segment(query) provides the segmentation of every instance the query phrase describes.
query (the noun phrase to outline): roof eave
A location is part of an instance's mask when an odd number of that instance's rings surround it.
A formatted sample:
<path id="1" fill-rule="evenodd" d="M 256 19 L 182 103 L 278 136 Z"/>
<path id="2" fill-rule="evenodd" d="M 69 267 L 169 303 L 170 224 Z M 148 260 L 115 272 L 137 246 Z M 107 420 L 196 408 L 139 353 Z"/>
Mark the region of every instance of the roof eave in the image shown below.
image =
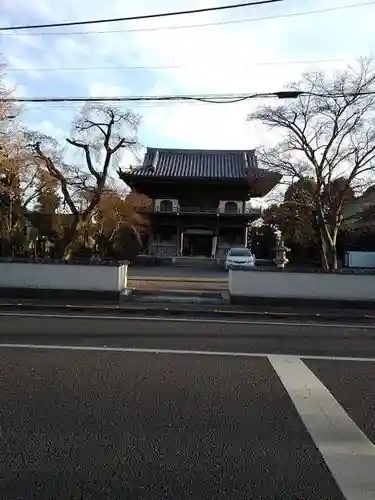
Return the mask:
<path id="1" fill-rule="evenodd" d="M 264 197 L 275 188 L 282 179 L 282 175 L 278 173 L 264 170 L 260 170 L 262 175 L 256 177 L 250 175 L 248 180 L 250 189 L 249 190 L 253 197 Z"/>
<path id="2" fill-rule="evenodd" d="M 222 184 L 223 182 L 232 184 L 243 185 L 248 184 L 249 188 L 249 192 L 253 196 L 262 197 L 268 194 L 271 190 L 275 188 L 282 178 L 281 174 L 260 169 L 255 171 L 252 171 L 247 178 L 213 178 L 171 177 L 162 177 L 151 175 L 138 174 L 134 171 L 122 171 L 120 168 L 117 172 L 121 180 L 131 186 L 139 183 L 152 182 L 177 184 L 178 183 L 203 183 Z"/>

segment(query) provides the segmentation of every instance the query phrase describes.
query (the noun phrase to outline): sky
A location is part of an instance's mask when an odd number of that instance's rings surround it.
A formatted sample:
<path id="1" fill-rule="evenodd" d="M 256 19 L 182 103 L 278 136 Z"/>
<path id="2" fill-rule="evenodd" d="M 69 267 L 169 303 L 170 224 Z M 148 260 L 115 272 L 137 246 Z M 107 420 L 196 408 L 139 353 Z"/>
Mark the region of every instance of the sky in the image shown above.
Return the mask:
<path id="1" fill-rule="evenodd" d="M 238 93 L 269 92 L 281 90 L 290 82 L 297 81 L 303 72 L 321 70 L 329 73 L 343 68 L 361 56 L 368 57 L 375 53 L 375 1 L 365 7 L 362 0 L 286 0 L 272 5 L 249 7 L 213 13 L 132 22 L 0 33 L 0 59 L 7 64 L 7 82 L 19 96 L 120 96 L 213 93 Z M 130 107 L 143 117 L 139 133 L 140 142 L 146 146 L 209 149 L 246 149 L 273 145 L 278 137 L 261 126 L 247 122 L 246 116 L 265 101 L 253 100 L 238 104 L 137 104 Z M 236 0 L 140 0 L 131 3 L 123 0 L 65 0 L 59 3 L 48 0 L 0 0 L 0 26 L 46 23 L 137 15 L 240 3 Z M 79 111 L 79 105 L 33 104 L 25 107 L 23 117 L 27 125 L 62 140 L 70 133 L 72 120 Z M 224 22 L 234 22 L 183 29 L 181 25 Z M 293 15 L 327 8 L 325 12 L 304 15 Z M 102 32 L 91 34 L 75 34 L 90 30 Z M 357 6 L 338 10 L 328 10 L 347 5 Z M 181 26 L 173 29 L 158 29 L 169 26 Z"/>

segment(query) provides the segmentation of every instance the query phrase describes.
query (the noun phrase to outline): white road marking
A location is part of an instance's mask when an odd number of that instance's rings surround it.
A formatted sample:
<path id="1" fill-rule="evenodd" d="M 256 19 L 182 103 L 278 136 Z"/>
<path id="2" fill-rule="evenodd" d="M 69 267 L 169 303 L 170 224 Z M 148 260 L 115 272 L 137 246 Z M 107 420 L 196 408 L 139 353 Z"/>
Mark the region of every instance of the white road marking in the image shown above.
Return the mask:
<path id="1" fill-rule="evenodd" d="M 99 315 L 52 313 L 4 312 L 0 311 L 0 317 L 25 317 L 36 318 L 59 319 L 81 319 L 85 320 L 132 321 L 157 322 L 165 322 L 184 323 L 188 322 L 193 323 L 228 324 L 255 325 L 263 325 L 267 326 L 271 325 L 308 327 L 312 326 L 318 328 L 347 328 L 363 330 L 375 330 L 375 325 L 367 324 L 355 324 L 337 323 L 331 322 L 327 323 L 317 322 L 299 322 L 297 316 L 295 321 L 263 320 L 233 320 L 228 317 L 225 319 L 220 319 L 192 318 L 188 317 L 180 318 L 171 318 L 159 316 L 152 317 L 146 316 L 131 316 Z"/>
<path id="2" fill-rule="evenodd" d="M 347 500 L 375 500 L 375 446 L 358 427 L 339 404 L 328 390 L 305 364 L 299 359 L 293 356 L 271 356 L 269 360 L 292 400 L 303 422 L 310 434 L 342 492 Z"/>
<path id="3" fill-rule="evenodd" d="M 318 360 L 339 361 L 345 361 L 352 362 L 350 361 L 369 362 L 375 362 L 375 358 L 365 357 L 360 357 L 338 356 L 334 356 L 312 355 L 306 355 L 302 354 L 302 355 L 295 356 L 302 359 Z"/>
<path id="4" fill-rule="evenodd" d="M 239 357 L 257 357 L 266 358 L 279 357 L 283 358 L 286 355 L 267 353 L 245 352 L 211 351 L 166 349 L 138 348 L 117 347 L 97 346 L 63 345 L 26 344 L 3 343 L 0 348 L 9 348 L 57 350 L 87 351 L 136 353 L 155 354 L 185 355 L 210 356 Z M 292 358 L 296 358 L 337 361 L 375 362 L 375 357 L 348 357 L 312 356 L 300 354 L 287 357 Z"/>
<path id="5" fill-rule="evenodd" d="M 237 357 L 260 357 L 265 358 L 270 355 L 263 353 L 253 353 L 231 352 L 188 350 L 161 349 L 141 348 L 110 347 L 94 346 L 49 345 L 25 344 L 0 344 L 0 348 L 16 348 L 35 349 L 39 349 L 85 351 L 103 351 L 114 352 L 135 353 L 156 354 L 191 355 Z"/>
<path id="6" fill-rule="evenodd" d="M 327 389 L 300 358 L 307 359 L 318 359 L 322 360 L 375 362 L 375 358 L 362 358 L 319 356 L 294 356 L 262 353 L 159 349 L 89 346 L 17 344 L 0 344 L 0 348 L 20 349 L 30 349 L 112 352 L 157 354 L 212 356 L 237 357 L 255 357 L 268 358 L 292 400 L 301 418 L 332 474 L 347 500 L 373 500 L 375 496 L 375 446 L 357 426 Z"/>

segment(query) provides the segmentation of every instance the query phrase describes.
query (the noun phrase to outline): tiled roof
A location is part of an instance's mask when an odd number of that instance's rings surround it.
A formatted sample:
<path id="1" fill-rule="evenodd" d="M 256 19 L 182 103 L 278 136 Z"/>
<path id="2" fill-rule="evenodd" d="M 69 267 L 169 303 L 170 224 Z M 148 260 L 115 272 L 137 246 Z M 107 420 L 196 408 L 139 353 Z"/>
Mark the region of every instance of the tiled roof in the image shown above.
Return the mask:
<path id="1" fill-rule="evenodd" d="M 235 150 L 201 150 L 179 149 L 166 149 L 148 148 L 145 156 L 143 165 L 132 170 L 131 175 L 148 177 L 171 178 L 229 179 L 245 179 L 252 175 L 262 177 L 263 170 L 257 168 L 257 162 L 254 150 L 241 151 Z"/>

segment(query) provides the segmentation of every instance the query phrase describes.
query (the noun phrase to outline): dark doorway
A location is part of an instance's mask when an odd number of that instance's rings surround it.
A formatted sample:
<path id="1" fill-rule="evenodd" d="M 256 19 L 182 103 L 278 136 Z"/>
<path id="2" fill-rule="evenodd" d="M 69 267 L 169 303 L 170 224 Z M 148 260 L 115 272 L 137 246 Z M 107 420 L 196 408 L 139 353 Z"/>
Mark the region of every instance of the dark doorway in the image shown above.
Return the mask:
<path id="1" fill-rule="evenodd" d="M 160 203 L 160 205 L 159 210 L 162 212 L 172 212 L 173 210 L 173 204 L 171 200 L 162 200 Z"/>
<path id="2" fill-rule="evenodd" d="M 225 203 L 225 212 L 228 213 L 237 213 L 238 211 L 238 207 L 236 202 L 232 201 L 229 201 Z"/>
<path id="3" fill-rule="evenodd" d="M 211 231 L 188 230 L 184 235 L 183 246 L 183 256 L 190 256 L 211 257 L 212 249 L 212 240 L 213 236 Z"/>

